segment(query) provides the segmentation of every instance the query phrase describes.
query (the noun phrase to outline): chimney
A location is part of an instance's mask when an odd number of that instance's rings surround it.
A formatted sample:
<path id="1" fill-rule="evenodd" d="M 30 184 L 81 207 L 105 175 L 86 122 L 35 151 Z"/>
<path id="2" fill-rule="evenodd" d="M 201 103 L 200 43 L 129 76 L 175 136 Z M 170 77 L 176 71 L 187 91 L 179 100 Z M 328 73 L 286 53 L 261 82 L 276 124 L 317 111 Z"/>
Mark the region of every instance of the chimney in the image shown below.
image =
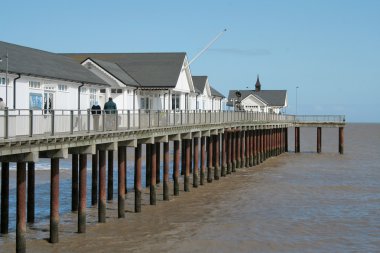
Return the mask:
<path id="1" fill-rule="evenodd" d="M 255 86 L 255 91 L 257 92 L 261 90 L 261 84 L 259 80 L 259 75 L 257 75 L 257 80 Z"/>

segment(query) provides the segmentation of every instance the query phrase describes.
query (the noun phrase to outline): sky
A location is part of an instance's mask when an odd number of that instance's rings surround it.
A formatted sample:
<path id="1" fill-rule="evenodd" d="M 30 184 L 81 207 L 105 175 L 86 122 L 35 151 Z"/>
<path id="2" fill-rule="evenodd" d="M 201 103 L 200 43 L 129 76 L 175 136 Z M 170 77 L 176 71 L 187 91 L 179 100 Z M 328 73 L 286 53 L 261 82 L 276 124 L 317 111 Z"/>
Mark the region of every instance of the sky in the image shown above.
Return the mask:
<path id="1" fill-rule="evenodd" d="M 380 1 L 374 0 L 265 0 L 194 0 L 190 1 L 168 0 L 107 0 L 58 0 L 3 0 L 1 4 L 1 13 L 0 40 L 7 42 L 57 53 L 70 52 L 186 52 L 190 61 L 200 51 L 219 33 L 226 27 L 227 31 L 208 50 L 192 63 L 190 67 L 193 75 L 207 75 L 212 86 L 227 96 L 230 89 L 253 89 L 258 75 L 263 89 L 286 89 L 288 93 L 288 106 L 285 113 L 324 115 L 346 115 L 347 122 L 380 122 Z"/>

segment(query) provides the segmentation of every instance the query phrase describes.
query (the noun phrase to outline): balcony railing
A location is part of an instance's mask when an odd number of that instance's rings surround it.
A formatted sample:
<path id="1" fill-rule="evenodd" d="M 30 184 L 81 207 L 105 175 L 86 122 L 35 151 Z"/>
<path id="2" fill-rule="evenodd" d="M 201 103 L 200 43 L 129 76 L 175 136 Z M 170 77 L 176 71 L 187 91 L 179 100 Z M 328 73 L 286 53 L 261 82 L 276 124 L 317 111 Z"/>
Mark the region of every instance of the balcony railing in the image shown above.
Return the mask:
<path id="1" fill-rule="evenodd" d="M 293 123 L 296 118 L 292 115 L 283 115 L 253 112 L 239 111 L 196 111 L 192 110 L 180 111 L 134 110 L 129 110 L 99 111 L 95 114 L 90 110 L 15 110 L 7 109 L 0 111 L 0 141 L 11 138 L 15 138 L 45 136 L 56 136 L 74 134 L 81 134 L 97 132 L 134 130 L 158 127 L 193 125 L 250 122 L 267 123 L 271 122 L 276 123 L 282 122 L 287 123 Z"/>

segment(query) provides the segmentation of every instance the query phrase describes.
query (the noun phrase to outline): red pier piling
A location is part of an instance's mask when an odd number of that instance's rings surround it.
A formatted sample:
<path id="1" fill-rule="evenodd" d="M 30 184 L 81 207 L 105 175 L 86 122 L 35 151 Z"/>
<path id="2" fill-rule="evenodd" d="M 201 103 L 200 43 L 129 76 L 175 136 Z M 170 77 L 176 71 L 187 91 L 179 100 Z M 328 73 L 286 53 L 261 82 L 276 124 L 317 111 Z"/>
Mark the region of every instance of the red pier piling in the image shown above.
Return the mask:
<path id="1" fill-rule="evenodd" d="M 108 169 L 107 186 L 107 200 L 113 200 L 113 179 L 114 161 L 114 152 L 113 150 L 109 150 L 108 153 Z"/>
<path id="2" fill-rule="evenodd" d="M 78 205 L 79 201 L 78 199 L 79 195 L 78 190 L 79 186 L 78 173 L 78 159 L 79 155 L 77 154 L 72 154 L 72 210 L 73 212 L 78 211 Z"/>
<path id="3" fill-rule="evenodd" d="M 51 178 L 50 199 L 50 243 L 58 243 L 59 239 L 59 233 L 58 235 L 59 225 L 59 158 L 51 158 Z"/>
<path id="4" fill-rule="evenodd" d="M 1 234 L 8 234 L 9 214 L 9 163 L 7 162 L 2 162 L 1 177 L 1 229 Z"/>
<path id="5" fill-rule="evenodd" d="M 150 205 L 156 205 L 156 158 L 156 151 L 157 143 L 153 144 L 149 144 L 151 145 L 151 164 L 150 189 Z"/>
<path id="6" fill-rule="evenodd" d="M 139 142 L 135 148 L 135 173 L 134 177 L 135 203 L 135 212 L 137 213 L 141 212 L 141 196 L 142 192 L 141 177 L 141 145 Z"/>
<path id="7" fill-rule="evenodd" d="M 87 154 L 80 154 L 79 157 L 79 199 L 78 220 L 78 233 L 85 233 L 86 231 L 86 194 L 87 186 L 86 188 L 87 174 Z"/>
<path id="8" fill-rule="evenodd" d="M 339 153 L 342 154 L 344 153 L 344 127 L 339 127 Z"/>
<path id="9" fill-rule="evenodd" d="M 194 157 L 194 161 L 193 178 L 193 187 L 196 188 L 198 187 L 199 181 L 199 139 L 200 138 L 196 137 L 194 139 L 194 152 L 193 150 Z"/>
<path id="10" fill-rule="evenodd" d="M 321 153 L 322 137 L 322 129 L 321 127 L 317 127 L 317 153 Z"/>
<path id="11" fill-rule="evenodd" d="M 30 223 L 34 223 L 35 219 L 35 163 L 33 162 L 28 162 L 28 166 L 27 185 L 27 222 Z"/>
<path id="12" fill-rule="evenodd" d="M 118 218 L 124 218 L 125 216 L 125 181 L 126 183 L 125 177 L 126 157 L 126 147 L 124 146 L 119 146 L 118 149 Z"/>
<path id="13" fill-rule="evenodd" d="M 164 148 L 164 164 L 163 175 L 163 200 L 169 200 L 169 164 L 170 160 L 169 151 L 169 142 L 166 142 L 163 144 Z"/>
<path id="14" fill-rule="evenodd" d="M 200 179 L 200 185 L 204 185 L 204 182 L 206 170 L 206 137 L 201 136 L 201 162 Z"/>
<path id="15" fill-rule="evenodd" d="M 101 223 L 105 223 L 106 221 L 106 151 L 104 150 L 99 150 L 99 194 L 98 199 L 99 197 L 98 204 L 98 222 Z"/>
<path id="16" fill-rule="evenodd" d="M 177 196 L 179 195 L 179 177 L 180 155 L 180 141 L 176 140 L 174 142 L 174 157 L 173 180 L 173 187 L 174 195 Z"/>
<path id="17" fill-rule="evenodd" d="M 16 208 L 17 206 L 16 215 L 16 253 L 22 253 L 26 252 L 26 162 L 17 162 L 17 201 Z"/>
<path id="18" fill-rule="evenodd" d="M 96 154 L 92 154 L 92 177 L 91 184 L 92 182 L 91 195 L 91 205 L 95 205 L 97 204 L 98 178 L 98 151 Z"/>

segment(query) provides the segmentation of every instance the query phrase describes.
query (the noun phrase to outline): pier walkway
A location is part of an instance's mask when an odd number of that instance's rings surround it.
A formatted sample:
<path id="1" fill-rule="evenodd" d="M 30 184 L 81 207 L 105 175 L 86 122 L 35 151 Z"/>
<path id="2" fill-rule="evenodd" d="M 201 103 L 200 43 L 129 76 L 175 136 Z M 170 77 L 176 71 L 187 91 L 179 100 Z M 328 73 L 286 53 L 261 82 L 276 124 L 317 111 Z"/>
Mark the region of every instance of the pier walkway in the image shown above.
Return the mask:
<path id="1" fill-rule="evenodd" d="M 271 157 L 288 151 L 288 127 L 295 127 L 295 151 L 300 153 L 300 127 L 317 127 L 317 152 L 321 152 L 321 127 L 339 127 L 339 152 L 343 155 L 343 131 L 345 123 L 344 116 L 303 116 L 268 114 L 264 113 L 224 111 L 177 111 L 125 110 L 101 112 L 52 110 L 48 111 L 16 110 L 0 111 L 0 160 L 2 164 L 1 173 L 1 234 L 8 234 L 9 206 L 9 162 L 17 163 L 17 199 L 16 252 L 26 252 L 26 222 L 34 223 L 35 163 L 41 158 L 51 158 L 50 233 L 49 241 L 56 244 L 59 240 L 58 230 L 59 224 L 59 159 L 67 158 L 71 153 L 72 163 L 72 211 L 78 211 L 78 232 L 83 234 L 86 230 L 87 155 L 91 155 L 92 160 L 91 164 L 92 168 L 91 203 L 98 206 L 98 219 L 100 223 L 106 222 L 106 199 L 112 198 L 114 151 L 117 151 L 118 217 L 125 218 L 126 147 L 133 147 L 135 151 L 134 176 L 135 212 L 141 212 L 141 195 L 142 145 L 146 145 L 146 169 L 147 185 L 150 189 L 150 205 L 156 205 L 156 184 L 160 182 L 161 171 L 163 176 L 163 199 L 169 201 L 169 169 L 173 169 L 173 195 L 179 195 L 179 176 L 183 175 L 184 191 L 189 192 L 190 184 L 194 187 L 217 180 L 243 167 L 251 167 L 261 163 Z M 170 158 L 169 142 L 173 142 L 173 159 Z M 106 190 L 106 169 L 107 159 L 108 163 L 107 193 Z M 194 181 L 190 183 L 190 173 Z M 160 161 L 163 156 L 163 167 Z"/>

